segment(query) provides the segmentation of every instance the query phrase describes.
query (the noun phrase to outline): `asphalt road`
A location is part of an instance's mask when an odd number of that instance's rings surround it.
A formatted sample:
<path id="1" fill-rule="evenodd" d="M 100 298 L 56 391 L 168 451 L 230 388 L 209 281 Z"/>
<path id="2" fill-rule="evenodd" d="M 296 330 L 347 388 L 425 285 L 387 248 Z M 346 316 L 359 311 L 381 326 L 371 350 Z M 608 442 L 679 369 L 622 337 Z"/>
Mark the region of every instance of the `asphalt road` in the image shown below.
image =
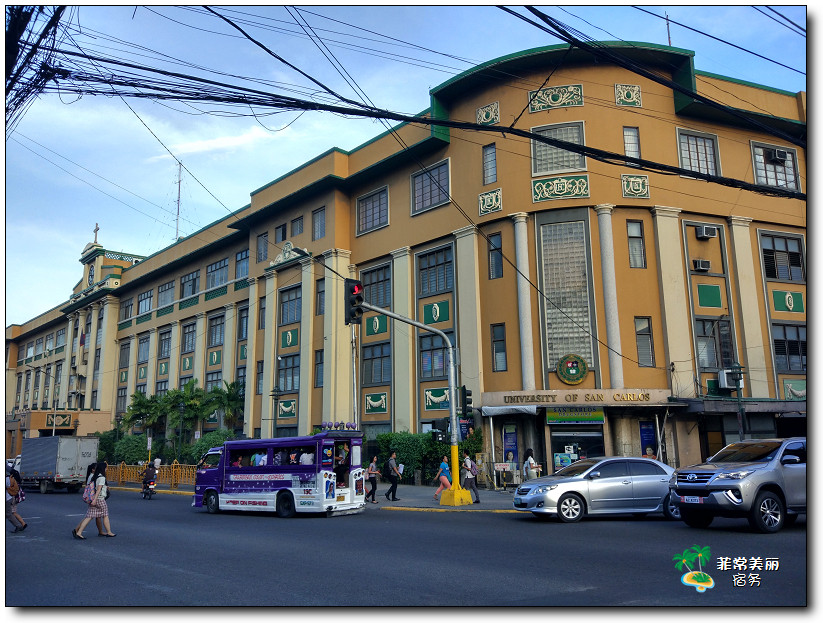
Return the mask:
<path id="1" fill-rule="evenodd" d="M 19 509 L 30 527 L 22 534 L 6 534 L 6 606 L 443 606 L 483 607 L 488 606 L 804 606 L 807 599 L 806 516 L 776 536 L 753 533 L 745 521 L 718 519 L 708 529 L 698 530 L 657 517 L 593 519 L 574 524 L 537 520 L 528 514 L 483 512 L 473 505 L 472 512 L 392 510 L 377 504 L 358 515 L 337 517 L 305 516 L 284 520 L 268 514 L 231 512 L 212 515 L 190 506 L 189 496 L 159 495 L 146 502 L 135 492 L 115 491 L 109 501 L 114 538 L 98 538 L 93 523 L 85 530 L 86 542 L 73 539 L 70 532 L 86 511 L 79 494 L 31 492 Z M 680 581 L 687 569 L 677 570 L 673 558 L 695 545 L 710 548 L 706 570 L 715 586 L 702 593 Z M 91 578 L 105 578 L 105 591 L 101 589 Z"/>

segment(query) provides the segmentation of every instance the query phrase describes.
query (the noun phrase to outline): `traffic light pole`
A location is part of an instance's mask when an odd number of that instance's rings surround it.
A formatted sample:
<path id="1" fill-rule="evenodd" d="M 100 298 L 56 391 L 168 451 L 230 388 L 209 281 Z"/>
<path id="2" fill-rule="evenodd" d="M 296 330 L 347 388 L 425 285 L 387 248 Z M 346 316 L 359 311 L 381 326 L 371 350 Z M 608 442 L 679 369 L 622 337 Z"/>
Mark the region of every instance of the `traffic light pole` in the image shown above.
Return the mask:
<path id="1" fill-rule="evenodd" d="M 461 487 L 459 482 L 460 466 L 458 455 L 458 426 L 456 410 L 457 397 L 456 384 L 456 362 L 454 348 L 448 336 L 441 330 L 400 315 L 389 310 L 372 305 L 364 301 L 360 306 L 365 309 L 382 314 L 399 321 L 436 334 L 442 338 L 447 348 L 449 364 L 448 369 L 449 399 L 449 405 L 451 432 L 451 440 L 452 488 L 443 492 L 440 499 L 440 505 L 459 506 L 472 504 L 471 492 Z"/>

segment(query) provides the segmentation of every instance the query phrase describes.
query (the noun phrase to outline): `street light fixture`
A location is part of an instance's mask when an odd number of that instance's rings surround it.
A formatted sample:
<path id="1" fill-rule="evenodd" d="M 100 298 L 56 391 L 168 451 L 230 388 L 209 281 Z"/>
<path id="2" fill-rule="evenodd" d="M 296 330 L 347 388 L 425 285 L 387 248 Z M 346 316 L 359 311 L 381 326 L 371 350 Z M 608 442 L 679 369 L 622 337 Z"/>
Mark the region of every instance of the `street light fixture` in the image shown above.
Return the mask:
<path id="1" fill-rule="evenodd" d="M 271 427 L 271 436 L 273 436 L 276 428 L 276 421 L 278 413 L 279 400 L 281 396 L 285 393 L 276 384 L 270 394 L 273 399 L 273 403 L 272 418 L 273 423 Z"/>
<path id="2" fill-rule="evenodd" d="M 741 385 L 743 377 L 743 372 L 744 368 L 736 361 L 732 366 L 730 372 L 726 375 L 735 382 L 738 408 L 737 414 L 738 430 L 740 440 L 742 441 L 744 437 L 745 421 L 745 408 L 742 402 L 741 395 L 742 389 Z"/>

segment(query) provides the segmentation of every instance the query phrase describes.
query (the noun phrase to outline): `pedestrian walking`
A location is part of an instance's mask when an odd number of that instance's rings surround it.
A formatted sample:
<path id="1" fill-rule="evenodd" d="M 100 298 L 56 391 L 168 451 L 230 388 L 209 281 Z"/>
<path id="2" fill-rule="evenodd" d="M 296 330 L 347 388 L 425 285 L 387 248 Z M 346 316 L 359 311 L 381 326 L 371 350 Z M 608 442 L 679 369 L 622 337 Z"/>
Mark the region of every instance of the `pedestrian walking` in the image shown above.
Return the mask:
<path id="1" fill-rule="evenodd" d="M 371 495 L 371 502 L 376 504 L 377 502 L 375 498 L 376 494 L 377 478 L 380 474 L 380 472 L 377 468 L 378 457 L 375 455 L 372 460 L 367 469 L 367 473 L 370 485 L 371 485 L 371 490 L 366 493 L 365 500 L 368 502 Z"/>
<path id="2" fill-rule="evenodd" d="M 434 495 L 434 500 L 438 501 L 438 495 L 442 490 L 451 490 L 451 480 L 452 480 L 448 464 L 448 455 L 443 455 L 442 461 L 439 467 L 439 469 L 435 477 L 435 480 L 439 481 L 440 485 Z"/>
<path id="3" fill-rule="evenodd" d="M 7 464 L 6 471 L 6 519 L 11 523 L 14 528 L 13 533 L 22 532 L 27 526 L 16 513 L 16 506 L 13 507 L 13 503 L 20 490 L 19 481 L 12 477 L 12 469 Z"/>
<path id="4" fill-rule="evenodd" d="M 539 473 L 540 467 L 533 457 L 533 450 L 530 448 L 525 451 L 523 469 L 524 480 L 530 480 L 538 477 Z"/>
<path id="5" fill-rule="evenodd" d="M 96 467 L 96 463 L 93 463 L 88 466 L 87 471 L 85 485 L 87 485 L 91 482 L 93 482 Z M 100 517 L 96 517 L 95 521 L 99 536 L 105 536 L 103 529 L 103 524 Z"/>
<path id="6" fill-rule="evenodd" d="M 474 496 L 475 498 L 474 503 L 479 505 L 479 493 L 476 484 L 477 467 L 473 460 L 470 458 L 468 450 L 463 450 L 464 461 L 463 463 L 466 473 L 463 485 L 464 489 L 470 489 L 474 491 Z"/>
<path id="7" fill-rule="evenodd" d="M 388 463 L 389 472 L 388 477 L 392 485 L 384 496 L 391 501 L 397 501 L 400 499 L 396 497 L 398 482 L 402 475 L 398 468 L 396 460 L 396 451 L 392 451 Z"/>
<path id="8" fill-rule="evenodd" d="M 22 530 L 26 530 L 27 524 L 19 514 L 18 515 L 17 508 L 19 503 L 25 500 L 25 494 L 22 487 L 22 480 L 20 474 L 13 466 L 10 472 L 10 478 L 14 479 L 18 486 L 18 491 L 13 497 L 11 504 L 12 506 L 12 514 L 22 525 Z"/>
<path id="9" fill-rule="evenodd" d="M 100 461 L 96 465 L 93 477 L 95 492 L 93 497 L 89 505 L 85 516 L 78 526 L 72 530 L 73 537 L 79 539 L 85 539 L 85 537 L 81 534 L 92 518 L 101 518 L 106 529 L 105 533 L 101 532 L 98 536 L 115 537 L 116 535 L 111 530 L 108 507 L 106 502 L 107 486 L 105 474 L 107 465 L 105 461 Z"/>

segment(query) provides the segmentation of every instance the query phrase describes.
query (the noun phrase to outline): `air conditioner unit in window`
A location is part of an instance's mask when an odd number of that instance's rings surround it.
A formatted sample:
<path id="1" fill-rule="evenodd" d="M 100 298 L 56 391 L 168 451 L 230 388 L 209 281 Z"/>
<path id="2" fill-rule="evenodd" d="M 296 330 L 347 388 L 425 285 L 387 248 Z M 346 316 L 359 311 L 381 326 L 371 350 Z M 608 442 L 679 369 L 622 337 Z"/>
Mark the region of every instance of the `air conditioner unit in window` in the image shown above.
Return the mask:
<path id="1" fill-rule="evenodd" d="M 722 389 L 729 389 L 736 390 L 737 386 L 732 375 L 734 370 L 728 369 L 718 371 L 718 387 Z M 744 378 L 741 378 L 740 383 L 740 388 L 744 389 Z"/>
<path id="2" fill-rule="evenodd" d="M 718 237 L 719 228 L 715 226 L 698 226 L 695 228 L 697 239 L 701 240 L 705 240 Z"/>
<path id="3" fill-rule="evenodd" d="M 765 159 L 772 164 L 785 164 L 788 158 L 788 154 L 786 150 L 774 149 L 764 149 Z"/>
<path id="4" fill-rule="evenodd" d="M 695 259 L 693 262 L 693 266 L 695 271 L 706 272 L 710 271 L 711 268 L 711 264 L 710 260 L 699 259 Z"/>

